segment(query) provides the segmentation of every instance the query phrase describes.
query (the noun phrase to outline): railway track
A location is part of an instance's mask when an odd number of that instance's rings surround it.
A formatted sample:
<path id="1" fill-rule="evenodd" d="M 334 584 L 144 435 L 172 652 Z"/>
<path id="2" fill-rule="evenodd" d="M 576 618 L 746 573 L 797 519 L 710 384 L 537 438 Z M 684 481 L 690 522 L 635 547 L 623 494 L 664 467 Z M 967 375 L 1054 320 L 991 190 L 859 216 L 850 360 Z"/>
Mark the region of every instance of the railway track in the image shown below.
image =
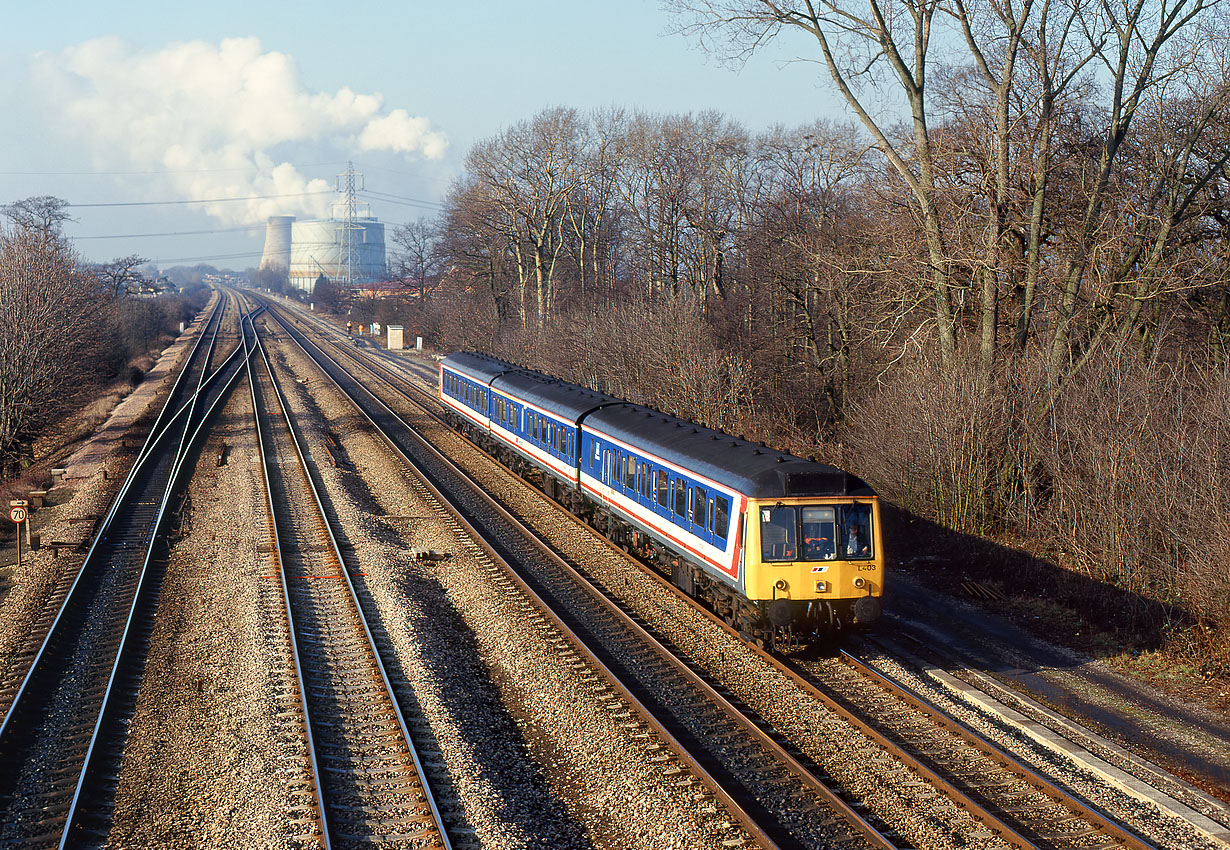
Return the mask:
<path id="1" fill-rule="evenodd" d="M 611 684 L 670 744 L 677 760 L 695 775 L 708 776 L 716 795 L 760 844 L 820 846 L 836 841 L 845 845 L 887 848 L 901 846 L 888 829 L 871 824 L 830 785 L 814 765 L 807 765 L 748 716 L 747 712 L 696 672 L 607 596 L 537 540 L 536 535 L 500 507 L 429 446 L 420 443 L 395 415 L 368 402 L 358 404 L 384 433 L 436 488 L 467 491 L 451 497 L 454 515 L 480 539 L 497 533 L 499 552 L 490 548 L 491 563 L 514 562 L 516 571 L 494 580 L 513 585 L 533 596 L 562 631 L 566 642 L 611 678 Z M 318 359 L 318 363 L 352 399 L 363 396 L 363 389 L 336 366 Z"/>
<path id="2" fill-rule="evenodd" d="M 221 300 L 179 378 L 145 445 L 68 587 L 53 597 L 57 610 L 17 686 L 6 686 L 7 708 L 0 728 L 0 841 L 29 847 L 97 844 L 106 834 L 115 774 L 140 676 L 165 553 L 161 534 L 178 490 L 179 475 L 205 420 L 239 375 L 242 352 L 236 348 L 217 371 L 208 369 L 226 305 Z"/>
<path id="3" fill-rule="evenodd" d="M 297 675 L 319 836 L 324 847 L 364 846 L 450 848 L 449 825 L 433 795 L 432 787 L 381 657 L 381 653 L 350 578 L 357 565 L 346 563 L 310 472 L 283 397 L 263 348 L 258 341 L 259 363 L 249 370 L 265 485 L 273 571 L 280 578 Z"/>
<path id="4" fill-rule="evenodd" d="M 862 666 L 847 654 L 843 668 L 850 674 L 862 668 L 862 676 L 853 676 L 862 686 L 829 687 L 842 679 L 827 666 L 824 673 L 793 670 L 766 655 L 766 659 L 794 681 L 796 686 L 905 765 L 978 823 L 984 835 L 1018 848 L 1121 847 L 1142 850 L 1153 845 L 929 705 L 890 680 Z M 421 404 L 422 391 L 393 369 L 369 356 L 360 359 L 346 346 L 335 344 L 336 350 L 402 395 Z"/>
<path id="5" fill-rule="evenodd" d="M 799 674 L 800 686 L 898 758 L 936 787 L 943 787 L 949 800 L 968 810 L 983 827 L 1015 848 L 1126 848 L 1130 850 L 1150 850 L 1154 846 L 1047 779 L 861 659 L 843 650 L 837 659 L 821 661 L 791 661 L 790 666 Z"/>

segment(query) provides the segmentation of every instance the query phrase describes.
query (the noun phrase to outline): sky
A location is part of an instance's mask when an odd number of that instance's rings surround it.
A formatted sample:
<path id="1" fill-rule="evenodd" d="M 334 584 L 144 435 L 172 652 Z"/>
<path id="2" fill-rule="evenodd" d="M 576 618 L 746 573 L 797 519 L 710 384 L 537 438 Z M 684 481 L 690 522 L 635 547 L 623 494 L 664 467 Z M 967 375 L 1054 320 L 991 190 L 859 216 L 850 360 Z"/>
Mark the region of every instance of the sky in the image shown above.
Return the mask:
<path id="1" fill-rule="evenodd" d="M 575 107 L 583 112 L 613 106 L 659 113 L 719 111 L 755 131 L 847 117 L 806 39 L 787 33 L 740 67 L 731 68 L 672 30 L 676 22 L 658 0 L 539 0 L 523 4 L 480 0 L 463 3 L 373 0 L 364 4 L 219 0 L 193 6 L 145 2 L 61 0 L 52 4 L 8 3 L 0 22 L 0 204 L 40 194 L 61 197 L 71 204 L 65 231 L 85 258 L 98 262 L 136 253 L 165 267 L 201 263 L 241 270 L 259 264 L 267 215 L 328 216 L 337 200 L 337 179 L 352 161 L 368 193 L 360 196 L 387 228 L 436 214 L 471 145 L 553 106 Z"/>

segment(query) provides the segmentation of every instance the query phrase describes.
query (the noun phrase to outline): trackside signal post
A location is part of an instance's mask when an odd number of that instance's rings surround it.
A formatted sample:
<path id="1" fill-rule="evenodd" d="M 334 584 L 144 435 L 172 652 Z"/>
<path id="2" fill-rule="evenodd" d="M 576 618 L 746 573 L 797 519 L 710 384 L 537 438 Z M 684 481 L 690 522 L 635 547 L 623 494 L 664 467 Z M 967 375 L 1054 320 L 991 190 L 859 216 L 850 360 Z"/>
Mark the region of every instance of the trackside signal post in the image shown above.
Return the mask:
<path id="1" fill-rule="evenodd" d="M 17 545 L 17 568 L 20 569 L 22 557 L 21 546 L 21 524 L 28 521 L 27 500 L 10 500 L 9 519 L 17 525 L 16 533 Z"/>

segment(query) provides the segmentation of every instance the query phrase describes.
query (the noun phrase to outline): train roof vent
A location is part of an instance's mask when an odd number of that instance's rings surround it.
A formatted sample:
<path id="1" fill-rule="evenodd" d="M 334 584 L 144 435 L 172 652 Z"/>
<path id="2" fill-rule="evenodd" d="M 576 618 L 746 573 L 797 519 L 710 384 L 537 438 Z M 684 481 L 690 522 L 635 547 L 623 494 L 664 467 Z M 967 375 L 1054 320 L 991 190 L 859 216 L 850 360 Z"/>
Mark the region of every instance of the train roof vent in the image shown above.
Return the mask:
<path id="1" fill-rule="evenodd" d="M 753 450 L 753 455 L 758 455 L 762 454 L 761 449 L 757 448 Z"/>
<path id="2" fill-rule="evenodd" d="M 786 495 L 808 495 L 821 494 L 844 495 L 849 493 L 849 476 L 843 471 L 834 469 L 829 471 L 798 471 L 784 474 L 784 487 Z"/>
<path id="3" fill-rule="evenodd" d="M 777 464 L 778 463 L 784 463 L 786 459 L 784 456 L 779 455 L 776 459 Z"/>

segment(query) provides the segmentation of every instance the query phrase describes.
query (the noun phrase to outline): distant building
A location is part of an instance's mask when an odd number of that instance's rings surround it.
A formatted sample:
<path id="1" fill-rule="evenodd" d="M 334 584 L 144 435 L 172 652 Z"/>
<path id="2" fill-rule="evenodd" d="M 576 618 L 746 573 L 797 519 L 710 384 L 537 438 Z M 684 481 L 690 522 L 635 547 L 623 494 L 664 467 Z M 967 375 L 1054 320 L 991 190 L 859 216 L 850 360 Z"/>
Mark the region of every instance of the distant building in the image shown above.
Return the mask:
<path id="1" fill-rule="evenodd" d="M 384 225 L 375 218 L 356 218 L 349 231 L 350 251 L 346 250 L 347 226 L 343 220 L 332 219 L 293 221 L 290 225 L 289 259 L 287 264 L 289 283 L 292 288 L 310 292 L 321 274 L 339 286 L 359 286 L 384 279 L 387 275 Z M 267 234 L 266 254 L 270 254 Z"/>
<path id="2" fill-rule="evenodd" d="M 280 268 L 284 270 L 289 268 L 290 264 L 292 231 L 292 225 L 296 217 L 291 215 L 270 216 L 267 220 L 267 224 L 265 245 L 259 268 L 264 269 Z"/>

